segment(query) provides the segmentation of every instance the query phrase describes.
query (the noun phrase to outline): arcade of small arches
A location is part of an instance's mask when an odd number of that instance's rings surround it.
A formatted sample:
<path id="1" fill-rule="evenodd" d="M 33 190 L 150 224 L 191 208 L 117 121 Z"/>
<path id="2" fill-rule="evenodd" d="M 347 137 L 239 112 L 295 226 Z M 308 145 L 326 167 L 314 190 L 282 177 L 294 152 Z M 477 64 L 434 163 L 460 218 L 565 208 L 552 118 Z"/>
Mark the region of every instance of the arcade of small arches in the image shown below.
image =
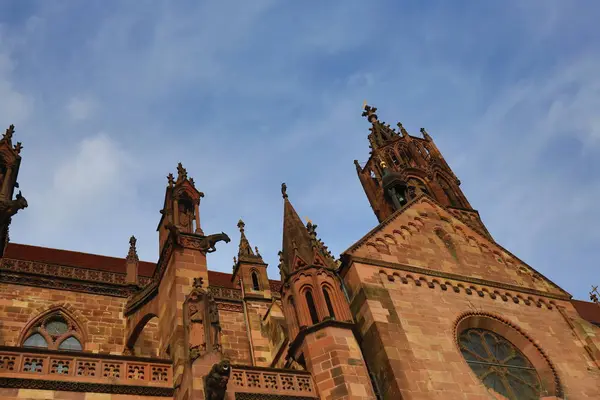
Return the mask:
<path id="1" fill-rule="evenodd" d="M 337 281 L 335 277 L 323 270 L 311 270 L 303 271 L 296 276 L 291 284 L 291 290 L 289 290 L 283 300 L 285 314 L 290 318 L 289 324 L 290 338 L 294 338 L 300 330 L 305 327 L 311 326 L 330 319 L 341 321 L 347 321 L 353 319 L 346 303 L 341 299 L 342 294 Z"/>

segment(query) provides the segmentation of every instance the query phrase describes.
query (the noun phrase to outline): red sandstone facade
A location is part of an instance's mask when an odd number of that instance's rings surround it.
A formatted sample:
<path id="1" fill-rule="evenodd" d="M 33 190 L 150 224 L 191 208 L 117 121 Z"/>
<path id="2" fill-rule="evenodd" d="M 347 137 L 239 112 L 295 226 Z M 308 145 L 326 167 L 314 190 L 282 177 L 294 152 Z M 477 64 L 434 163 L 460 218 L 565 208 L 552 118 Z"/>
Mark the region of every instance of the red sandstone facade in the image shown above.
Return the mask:
<path id="1" fill-rule="evenodd" d="M 369 160 L 363 167 L 356 162 L 357 173 L 380 224 L 336 259 L 317 236 L 316 225 L 302 223 L 283 186 L 283 242 L 279 265 L 281 281 L 268 280 L 266 265 L 257 247 L 251 247 L 241 220 L 239 247 L 232 275 L 208 270 L 206 255 L 231 240 L 225 233 L 206 234 L 200 226 L 201 193 L 180 163 L 176 177 L 170 174 L 157 230 L 161 256 L 156 263 L 139 261 L 133 236 L 124 259 L 9 243 L 7 231 L 13 216 L 28 206 L 20 192 L 13 201 L 20 162 L 21 143 L 12 144 L 14 127 L 9 127 L 0 143 L 0 398 L 5 399 L 281 399 L 551 399 L 600 399 L 600 305 L 572 300 L 570 295 L 496 243 L 460 189 L 460 183 L 425 129 L 422 138 L 409 135 L 400 123 L 397 132 L 379 121 L 375 109 L 366 105 L 364 115 L 371 124 Z"/>

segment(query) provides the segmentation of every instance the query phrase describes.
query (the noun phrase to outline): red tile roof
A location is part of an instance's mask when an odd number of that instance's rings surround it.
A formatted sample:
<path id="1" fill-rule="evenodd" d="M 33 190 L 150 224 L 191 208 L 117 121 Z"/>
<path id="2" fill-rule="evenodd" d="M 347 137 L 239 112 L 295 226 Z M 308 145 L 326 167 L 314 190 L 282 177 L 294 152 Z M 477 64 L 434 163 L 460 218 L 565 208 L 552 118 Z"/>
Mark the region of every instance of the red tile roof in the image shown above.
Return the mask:
<path id="1" fill-rule="evenodd" d="M 5 258 L 9 258 L 82 268 L 105 271 L 120 273 L 126 273 L 126 263 L 125 258 L 112 257 L 79 252 L 35 246 L 13 243 L 9 243 L 5 252 Z M 213 271 L 208 271 L 210 284 L 216 286 L 231 288 L 236 287 L 231 280 L 232 274 Z M 152 277 L 156 263 L 140 261 L 139 266 L 139 276 Z M 270 280 L 271 288 L 274 289 L 279 287 L 280 282 L 276 281 Z"/>
<path id="2" fill-rule="evenodd" d="M 582 318 L 592 323 L 600 326 L 600 305 L 594 303 L 583 301 L 575 300 L 571 300 L 571 302 L 578 312 Z"/>

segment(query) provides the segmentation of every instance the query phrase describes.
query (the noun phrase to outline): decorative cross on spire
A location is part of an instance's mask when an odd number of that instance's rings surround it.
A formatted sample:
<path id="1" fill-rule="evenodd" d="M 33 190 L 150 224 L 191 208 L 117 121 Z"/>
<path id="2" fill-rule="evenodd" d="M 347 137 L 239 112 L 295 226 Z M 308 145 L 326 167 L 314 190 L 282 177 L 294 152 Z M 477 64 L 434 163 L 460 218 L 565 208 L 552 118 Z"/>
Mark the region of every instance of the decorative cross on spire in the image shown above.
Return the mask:
<path id="1" fill-rule="evenodd" d="M 377 108 L 365 104 L 364 106 L 364 110 L 362 114 L 362 116 L 367 118 L 369 122 L 373 123 L 378 120 L 376 119 L 378 118 L 376 114 Z"/>

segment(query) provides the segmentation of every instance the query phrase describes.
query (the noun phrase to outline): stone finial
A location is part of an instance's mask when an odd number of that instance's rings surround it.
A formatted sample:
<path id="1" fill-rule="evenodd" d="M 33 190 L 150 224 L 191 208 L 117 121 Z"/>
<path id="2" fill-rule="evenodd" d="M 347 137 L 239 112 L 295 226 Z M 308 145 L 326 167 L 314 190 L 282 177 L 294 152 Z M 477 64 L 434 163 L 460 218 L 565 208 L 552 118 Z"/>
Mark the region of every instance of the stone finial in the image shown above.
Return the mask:
<path id="1" fill-rule="evenodd" d="M 168 181 L 169 187 L 172 188 L 174 184 L 174 177 L 172 173 L 169 173 L 167 177 Z"/>
<path id="2" fill-rule="evenodd" d="M 367 118 L 369 122 L 374 123 L 376 122 L 378 118 L 376 114 L 377 108 L 365 104 L 364 106 L 364 110 L 362 114 L 362 116 Z"/>
<path id="3" fill-rule="evenodd" d="M 589 294 L 590 294 L 590 300 L 595 303 L 599 305 L 600 305 L 600 301 L 598 297 L 600 294 L 598 291 L 598 286 L 592 286 L 592 289 Z"/>
<path id="4" fill-rule="evenodd" d="M 407 137 L 410 135 L 408 133 L 401 122 L 398 122 L 397 125 L 402 135 L 402 136 Z"/>
<path id="5" fill-rule="evenodd" d="M 358 160 L 354 160 L 354 164 L 358 172 L 360 172 L 362 169 L 360 165 Z"/>
<path id="6" fill-rule="evenodd" d="M 14 126 L 12 123 L 5 131 L 4 136 L 3 134 L 3 139 L 7 140 L 11 140 L 13 135 L 15 131 Z"/>
<path id="7" fill-rule="evenodd" d="M 237 227 L 239 228 L 240 232 L 244 232 L 245 223 L 244 223 L 242 219 L 241 218 L 238 222 Z"/>
<path id="8" fill-rule="evenodd" d="M 132 235 L 129 240 L 130 247 L 128 253 L 127 258 L 126 258 L 128 262 L 138 262 L 139 260 L 136 247 L 137 239 Z"/>
<path id="9" fill-rule="evenodd" d="M 192 186 L 193 187 L 195 187 L 195 183 L 194 179 L 190 177 L 188 180 L 189 182 Z"/>
<path id="10" fill-rule="evenodd" d="M 262 257 L 257 246 L 255 246 L 255 250 L 257 258 L 258 257 Z"/>
<path id="11" fill-rule="evenodd" d="M 21 142 L 17 142 L 17 143 L 14 147 L 15 152 L 18 154 L 20 154 L 20 153 L 23 148 L 22 144 Z"/>
<path id="12" fill-rule="evenodd" d="M 288 198 L 287 191 L 286 193 L 287 189 L 287 185 L 284 183 L 281 184 L 281 189 L 282 195 L 284 199 Z"/>
<path id="13" fill-rule="evenodd" d="M 179 162 L 177 168 L 178 175 L 177 180 L 178 182 L 187 179 L 187 171 L 183 166 L 181 162 Z"/>

